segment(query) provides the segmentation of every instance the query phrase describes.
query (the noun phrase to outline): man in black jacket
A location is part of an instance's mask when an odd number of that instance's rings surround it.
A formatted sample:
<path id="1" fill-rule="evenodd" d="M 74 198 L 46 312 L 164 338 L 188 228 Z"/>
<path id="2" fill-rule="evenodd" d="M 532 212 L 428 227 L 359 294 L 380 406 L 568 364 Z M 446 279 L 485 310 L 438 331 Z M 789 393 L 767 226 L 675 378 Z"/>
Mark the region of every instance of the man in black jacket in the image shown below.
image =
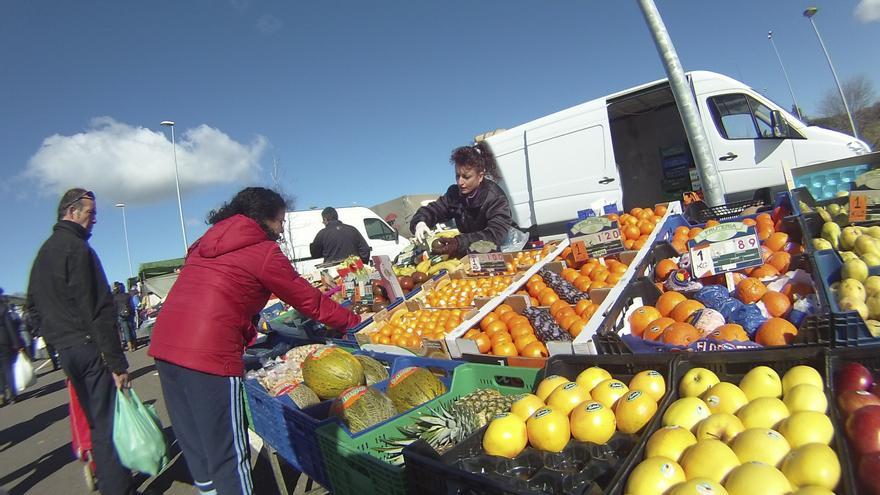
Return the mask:
<path id="1" fill-rule="evenodd" d="M 16 355 L 22 348 L 22 343 L 16 327 L 10 314 L 7 299 L 3 294 L 2 288 L 0 288 L 0 407 L 4 406 L 10 401 L 15 402 L 16 390 L 14 380 L 13 365 Z"/>
<path id="2" fill-rule="evenodd" d="M 369 263 L 370 247 L 357 229 L 338 220 L 338 213 L 333 207 L 327 207 L 322 212 L 322 218 L 325 228 L 318 232 L 314 240 L 310 245 L 310 251 L 313 258 L 324 258 L 324 262 L 337 262 L 345 259 L 353 255 L 359 256 L 364 263 Z"/>
<path id="3" fill-rule="evenodd" d="M 131 296 L 125 290 L 123 284 L 115 281 L 113 291 L 113 296 L 117 314 L 117 319 L 121 340 L 124 347 L 127 346 L 129 351 L 135 351 L 137 348 L 137 340 L 136 329 L 134 321 L 134 307 Z"/>
<path id="4" fill-rule="evenodd" d="M 112 439 L 116 389 L 129 387 L 128 364 L 121 347 L 116 327 L 116 309 L 105 274 L 97 255 L 87 243 L 96 220 L 96 204 L 93 192 L 77 188 L 68 191 L 62 196 L 58 209 L 58 221 L 53 228 L 53 233 L 40 249 L 32 267 L 28 290 L 28 311 L 39 327 L 45 340 L 58 351 L 62 368 L 72 384 L 83 407 L 90 426 L 100 492 L 113 495 L 133 493 L 130 472 L 121 465 Z"/>

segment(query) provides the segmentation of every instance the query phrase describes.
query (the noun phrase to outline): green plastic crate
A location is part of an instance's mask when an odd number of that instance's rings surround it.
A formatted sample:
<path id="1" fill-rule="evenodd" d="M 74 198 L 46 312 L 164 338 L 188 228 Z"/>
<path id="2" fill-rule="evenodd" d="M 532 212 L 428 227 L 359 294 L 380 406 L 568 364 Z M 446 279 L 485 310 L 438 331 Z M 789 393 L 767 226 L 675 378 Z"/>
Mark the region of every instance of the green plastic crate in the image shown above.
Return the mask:
<path id="1" fill-rule="evenodd" d="M 464 364 L 455 368 L 451 389 L 447 393 L 392 421 L 353 435 L 339 424 L 329 424 L 317 430 L 321 449 L 334 493 L 338 495 L 379 495 L 406 494 L 407 484 L 404 466 L 397 466 L 388 462 L 388 455 L 373 449 L 387 447 L 383 440 L 392 440 L 402 437 L 397 428 L 414 423 L 417 418 L 427 410 L 459 398 L 477 389 L 484 388 L 493 388 L 505 395 L 528 393 L 533 389 L 540 369 L 512 367 L 482 364 Z"/>

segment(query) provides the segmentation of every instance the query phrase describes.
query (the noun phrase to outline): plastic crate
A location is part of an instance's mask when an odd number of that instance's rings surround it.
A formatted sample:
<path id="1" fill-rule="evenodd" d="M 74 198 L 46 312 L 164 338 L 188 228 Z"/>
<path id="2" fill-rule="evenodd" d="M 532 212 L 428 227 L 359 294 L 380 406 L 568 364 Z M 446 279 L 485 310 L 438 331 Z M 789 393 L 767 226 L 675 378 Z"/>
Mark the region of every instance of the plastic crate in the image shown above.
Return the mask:
<path id="1" fill-rule="evenodd" d="M 487 464 L 498 463 L 497 469 L 491 471 L 474 459 L 482 450 L 483 429 L 441 456 L 425 444 L 418 441 L 404 450 L 408 475 L 410 493 L 429 494 L 465 493 L 496 494 L 572 493 L 581 494 L 600 493 L 619 482 L 619 474 L 637 445 L 645 436 L 617 434 L 604 446 L 583 444 L 573 440 L 570 446 L 579 450 L 578 457 L 587 453 L 594 461 L 585 463 L 579 474 L 573 474 L 565 478 L 555 477 L 547 470 L 541 472 L 540 464 L 557 462 L 564 463 L 572 461 L 564 454 L 543 454 L 529 448 L 515 460 L 503 460 L 499 458 L 482 458 Z M 588 356 L 558 355 L 549 358 L 545 369 L 538 373 L 536 384 L 548 375 L 561 375 L 573 381 L 579 373 L 591 366 L 600 366 L 617 379 L 628 382 L 636 373 L 647 370 L 655 370 L 663 374 L 668 386 L 672 379 L 673 361 L 676 356 L 672 354 L 655 354 L 636 361 L 626 356 Z M 497 470 L 517 473 L 518 477 L 499 475 Z M 464 463 L 470 464 L 469 469 L 484 471 L 478 474 L 461 468 Z M 523 471 L 530 472 L 530 481 L 523 479 Z M 667 402 L 668 394 L 660 402 L 661 406 Z M 659 421 L 658 415 L 651 422 Z"/>
<path id="2" fill-rule="evenodd" d="M 398 428 L 411 424 L 423 413 L 442 403 L 447 404 L 479 388 L 493 388 L 506 395 L 529 392 L 533 387 L 538 372 L 534 369 L 475 364 L 465 364 L 456 368 L 451 388 L 449 392 L 391 421 L 354 434 L 338 424 L 327 425 L 317 431 L 321 447 L 333 487 L 333 492 L 337 494 L 377 495 L 407 493 L 406 467 L 390 464 L 388 454 L 377 450 L 386 447 L 385 441 L 401 438 Z"/>
<path id="3" fill-rule="evenodd" d="M 765 365 L 773 369 L 782 377 L 786 371 L 798 365 L 807 365 L 813 367 L 822 375 L 827 366 L 827 357 L 825 348 L 813 347 L 809 348 L 764 350 L 748 352 L 684 353 L 674 362 L 673 383 L 669 396 L 663 407 L 659 409 L 657 415 L 661 418 L 670 404 L 680 398 L 677 385 L 683 376 L 691 369 L 698 367 L 705 368 L 715 373 L 721 381 L 726 381 L 737 384 L 747 372 L 759 365 Z M 851 474 L 851 464 L 843 439 L 843 426 L 832 416 L 835 433 L 831 446 L 837 453 L 841 464 L 841 480 L 835 492 L 842 495 L 848 494 L 857 495 Z M 614 495 L 624 494 L 626 480 L 632 471 L 643 459 L 646 442 L 640 442 L 632 458 L 633 462 L 626 467 L 620 478 L 621 482 L 608 493 Z M 661 427 L 662 420 L 650 424 L 644 436 L 648 438 Z M 827 382 L 825 392 L 830 407 L 834 404 Z"/>
<path id="4" fill-rule="evenodd" d="M 842 309 L 839 305 L 830 288 L 833 283 L 840 281 L 840 274 L 842 266 L 842 262 L 836 252 L 829 250 L 815 252 L 812 258 L 816 266 L 818 279 L 821 286 L 817 288 L 820 292 L 820 298 L 823 306 L 828 308 L 828 317 L 833 337 L 833 347 L 844 347 L 873 346 L 880 345 L 880 339 L 871 335 L 865 322 L 856 311 Z"/>

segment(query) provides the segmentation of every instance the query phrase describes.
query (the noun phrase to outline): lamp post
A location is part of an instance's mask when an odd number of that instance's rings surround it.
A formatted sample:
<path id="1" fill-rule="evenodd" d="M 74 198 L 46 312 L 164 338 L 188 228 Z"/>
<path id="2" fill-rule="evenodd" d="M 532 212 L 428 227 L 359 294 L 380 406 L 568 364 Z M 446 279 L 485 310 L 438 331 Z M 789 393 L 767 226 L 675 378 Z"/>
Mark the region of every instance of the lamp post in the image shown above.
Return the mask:
<path id="1" fill-rule="evenodd" d="M 775 45 L 772 34 L 772 31 L 768 31 L 768 35 L 767 36 L 780 64 L 780 65 L 789 88 L 790 93 L 792 97 L 796 113 L 799 119 L 803 121 L 799 106 L 796 100 L 792 85 L 779 53 Z"/>
<path id="2" fill-rule="evenodd" d="M 853 132 L 853 137 L 858 138 L 857 130 L 843 90 L 823 40 L 821 37 L 813 19 L 813 16 L 818 12 L 818 8 L 814 7 L 809 7 L 802 13 L 810 22 L 819 41 L 838 89 L 841 98 Z"/>
<path id="3" fill-rule="evenodd" d="M 182 211 L 182 206 L 179 181 L 178 165 L 176 155 L 176 146 L 174 132 L 175 121 L 161 121 L 160 125 L 170 127 L 171 129 L 172 145 L 173 157 L 174 161 L 175 181 L 176 190 L 178 205 L 181 228 L 184 246 L 184 257 L 186 255 L 188 248 L 184 219 Z"/>
<path id="4" fill-rule="evenodd" d="M 129 279 L 133 278 L 133 273 L 130 252 L 129 241 L 127 233 L 127 226 L 125 210 L 125 203 L 117 203 L 114 207 L 121 208 L 123 217 L 124 236 L 129 270 Z"/>

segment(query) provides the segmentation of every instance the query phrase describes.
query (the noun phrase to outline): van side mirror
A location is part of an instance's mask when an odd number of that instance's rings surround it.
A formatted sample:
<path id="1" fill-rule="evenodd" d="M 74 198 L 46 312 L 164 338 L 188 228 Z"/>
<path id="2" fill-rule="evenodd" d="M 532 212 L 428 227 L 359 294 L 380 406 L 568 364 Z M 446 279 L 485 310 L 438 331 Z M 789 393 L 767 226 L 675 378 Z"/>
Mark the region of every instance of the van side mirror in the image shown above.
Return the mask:
<path id="1" fill-rule="evenodd" d="M 771 110 L 770 115 L 771 121 L 771 125 L 774 138 L 788 138 L 787 128 L 787 124 L 780 110 Z"/>

